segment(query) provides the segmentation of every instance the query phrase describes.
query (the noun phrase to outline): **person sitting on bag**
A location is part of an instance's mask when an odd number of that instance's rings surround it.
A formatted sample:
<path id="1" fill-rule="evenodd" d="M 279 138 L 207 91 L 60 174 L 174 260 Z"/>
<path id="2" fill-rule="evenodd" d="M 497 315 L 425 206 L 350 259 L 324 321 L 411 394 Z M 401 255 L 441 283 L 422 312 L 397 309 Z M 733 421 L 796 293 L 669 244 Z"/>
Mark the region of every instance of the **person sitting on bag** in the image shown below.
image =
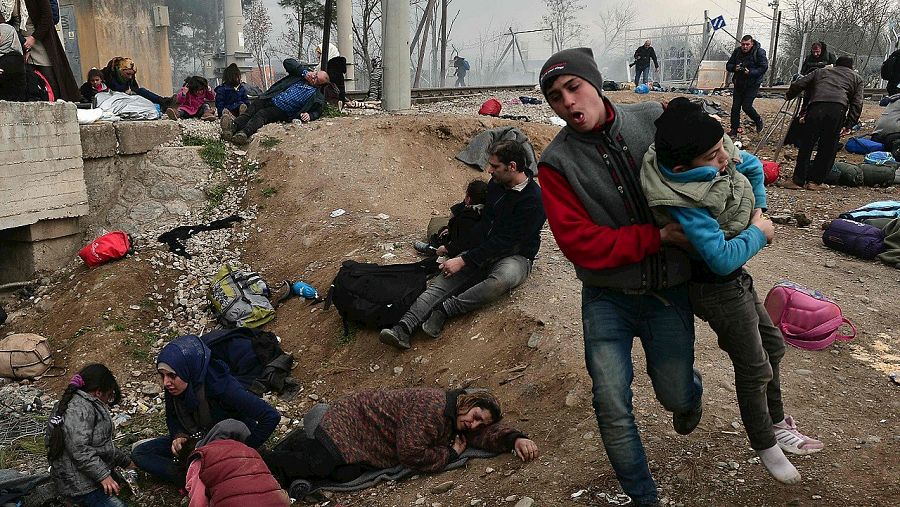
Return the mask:
<path id="1" fill-rule="evenodd" d="M 227 419 L 236 419 L 246 424 L 251 432 L 246 441 L 247 445 L 254 448 L 261 446 L 276 428 L 280 420 L 280 414 L 265 401 L 246 390 L 230 373 L 224 362 L 211 358 L 211 351 L 198 336 L 186 335 L 169 342 L 160 352 L 157 361 L 157 368 L 165 394 L 166 419 L 169 435 L 156 438 L 136 445 L 131 456 L 139 468 L 163 480 L 177 484 L 184 484 L 185 472 L 181 458 L 187 457 L 183 449 L 200 439 L 218 422 Z"/>
<path id="2" fill-rule="evenodd" d="M 538 446 L 522 432 L 500 424 L 502 414 L 499 402 L 488 391 L 470 390 L 448 390 L 429 388 L 405 388 L 357 392 L 328 406 L 314 430 L 307 428 L 296 433 L 270 451 L 262 450 L 260 454 L 281 485 L 288 487 L 296 479 L 326 479 L 338 482 L 352 481 L 367 471 L 386 469 L 400 465 L 422 472 L 437 472 L 456 460 L 468 446 L 498 453 L 512 451 L 526 463 L 538 457 Z M 306 430 L 312 430 L 314 437 L 308 437 Z"/>
<path id="3" fill-rule="evenodd" d="M 762 162 L 750 153 L 737 150 L 719 122 L 686 98 L 675 98 L 656 121 L 655 142 L 644 157 L 640 180 L 647 199 L 659 223 L 677 221 L 698 254 L 691 264 L 690 300 L 694 313 L 707 322 L 717 335 L 720 348 L 728 353 L 734 366 L 736 394 L 740 411 L 751 445 L 770 474 L 783 484 L 800 483 L 801 476 L 783 453 L 808 454 L 823 449 L 823 443 L 799 433 L 792 417 L 784 415 L 779 378 L 779 366 L 785 348 L 782 336 L 757 296 L 752 278 L 743 265 L 774 238 L 773 222 L 761 216 L 767 205 Z"/>
<path id="4" fill-rule="evenodd" d="M 429 336 L 438 337 L 447 319 L 471 312 L 497 299 L 525 281 L 530 273 L 541 242 L 540 232 L 546 219 L 541 198 L 541 190 L 527 166 L 525 145 L 513 140 L 499 140 L 488 148 L 491 179 L 488 186 L 485 208 L 474 233 L 480 235 L 479 245 L 443 262 L 440 266 L 442 276 L 436 277 L 395 326 L 381 330 L 379 337 L 383 343 L 405 350 L 411 348 L 410 337 L 420 325 Z"/>

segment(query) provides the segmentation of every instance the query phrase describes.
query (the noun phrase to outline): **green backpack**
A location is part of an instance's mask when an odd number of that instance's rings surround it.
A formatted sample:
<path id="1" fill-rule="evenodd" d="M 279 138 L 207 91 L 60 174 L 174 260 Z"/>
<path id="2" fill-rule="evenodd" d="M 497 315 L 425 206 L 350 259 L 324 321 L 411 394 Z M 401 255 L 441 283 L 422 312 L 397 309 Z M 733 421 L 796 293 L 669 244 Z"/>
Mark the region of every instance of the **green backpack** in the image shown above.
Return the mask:
<path id="1" fill-rule="evenodd" d="M 275 316 L 275 310 L 269 301 L 270 291 L 265 281 L 255 272 L 242 270 L 235 266 L 223 264 L 211 281 L 208 294 L 212 309 L 218 320 L 224 325 L 232 327 L 241 327 L 256 328 L 272 320 Z"/>

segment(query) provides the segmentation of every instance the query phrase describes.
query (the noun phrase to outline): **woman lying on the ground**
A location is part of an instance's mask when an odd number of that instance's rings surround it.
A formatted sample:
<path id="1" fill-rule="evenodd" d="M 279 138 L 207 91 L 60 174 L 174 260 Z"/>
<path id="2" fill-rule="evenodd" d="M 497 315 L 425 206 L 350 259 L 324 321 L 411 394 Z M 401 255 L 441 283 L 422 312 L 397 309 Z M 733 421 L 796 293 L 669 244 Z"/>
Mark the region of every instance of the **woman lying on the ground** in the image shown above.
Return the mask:
<path id="1" fill-rule="evenodd" d="M 232 376 L 224 363 L 211 357 L 210 349 L 197 336 L 187 335 L 175 339 L 162 349 L 157 360 L 157 367 L 165 393 L 166 419 L 169 435 L 156 438 L 137 445 L 132 453 L 132 459 L 139 468 L 163 480 L 177 484 L 184 484 L 185 472 L 182 458 L 187 450 L 218 422 L 227 419 L 236 419 L 247 425 L 251 432 L 246 441 L 247 446 L 255 448 L 263 444 L 275 429 L 280 419 L 280 414 L 264 400 L 249 392 Z"/>
<path id="2" fill-rule="evenodd" d="M 313 431 L 314 439 L 306 435 L 312 428 L 299 431 L 274 451 L 261 451 L 264 460 L 280 483 L 287 488 L 296 479 L 321 480 L 348 482 L 367 472 L 401 465 L 423 472 L 439 471 L 459 457 L 468 446 L 499 453 L 513 450 L 522 461 L 531 461 L 538 457 L 538 446 L 522 432 L 499 424 L 502 414 L 499 404 L 491 394 L 485 391 L 426 389 L 396 389 L 360 392 L 343 399 L 328 407 Z"/>

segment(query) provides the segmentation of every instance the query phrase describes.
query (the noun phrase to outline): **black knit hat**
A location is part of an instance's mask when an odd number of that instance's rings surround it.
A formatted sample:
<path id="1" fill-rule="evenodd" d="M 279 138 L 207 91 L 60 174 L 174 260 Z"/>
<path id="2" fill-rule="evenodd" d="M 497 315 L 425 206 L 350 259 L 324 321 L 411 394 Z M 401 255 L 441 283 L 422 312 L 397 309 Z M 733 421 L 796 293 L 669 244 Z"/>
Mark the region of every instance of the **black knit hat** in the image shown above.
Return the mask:
<path id="1" fill-rule="evenodd" d="M 543 66 L 540 73 L 540 85 L 542 93 L 546 96 L 548 90 L 557 77 L 564 75 L 572 75 L 577 76 L 587 81 L 597 89 L 598 93 L 602 95 L 602 88 L 603 80 L 592 52 L 591 48 L 573 48 L 560 51 L 550 57 Z"/>
<path id="2" fill-rule="evenodd" d="M 656 127 L 655 144 L 657 158 L 661 164 L 669 168 L 679 165 L 687 165 L 696 157 L 703 154 L 714 146 L 723 138 L 724 130 L 720 122 L 704 112 L 701 106 L 683 97 L 678 97 L 669 102 L 667 107 L 659 118 L 654 122 Z"/>

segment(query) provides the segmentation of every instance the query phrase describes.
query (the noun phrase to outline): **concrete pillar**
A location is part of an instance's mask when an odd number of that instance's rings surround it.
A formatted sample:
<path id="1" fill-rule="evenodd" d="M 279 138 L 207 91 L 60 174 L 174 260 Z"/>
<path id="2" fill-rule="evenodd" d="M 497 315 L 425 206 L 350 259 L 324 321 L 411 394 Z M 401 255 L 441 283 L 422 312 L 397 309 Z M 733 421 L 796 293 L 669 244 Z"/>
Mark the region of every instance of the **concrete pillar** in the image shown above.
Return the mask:
<path id="1" fill-rule="evenodd" d="M 348 89 L 357 89 L 352 82 L 355 81 L 354 62 L 352 22 L 352 0 L 337 0 L 337 26 L 338 38 L 337 45 L 339 53 L 347 59 L 347 71 L 345 77 Z"/>
<path id="2" fill-rule="evenodd" d="M 239 63 L 235 56 L 235 52 L 245 52 L 243 27 L 244 23 L 244 19 L 241 6 L 241 0 L 224 0 L 224 11 L 225 23 L 224 25 L 226 66 L 232 63 Z"/>
<path id="3" fill-rule="evenodd" d="M 383 80 L 382 107 L 388 111 L 407 109 L 411 106 L 409 51 L 409 0 L 382 0 L 383 22 Z"/>

